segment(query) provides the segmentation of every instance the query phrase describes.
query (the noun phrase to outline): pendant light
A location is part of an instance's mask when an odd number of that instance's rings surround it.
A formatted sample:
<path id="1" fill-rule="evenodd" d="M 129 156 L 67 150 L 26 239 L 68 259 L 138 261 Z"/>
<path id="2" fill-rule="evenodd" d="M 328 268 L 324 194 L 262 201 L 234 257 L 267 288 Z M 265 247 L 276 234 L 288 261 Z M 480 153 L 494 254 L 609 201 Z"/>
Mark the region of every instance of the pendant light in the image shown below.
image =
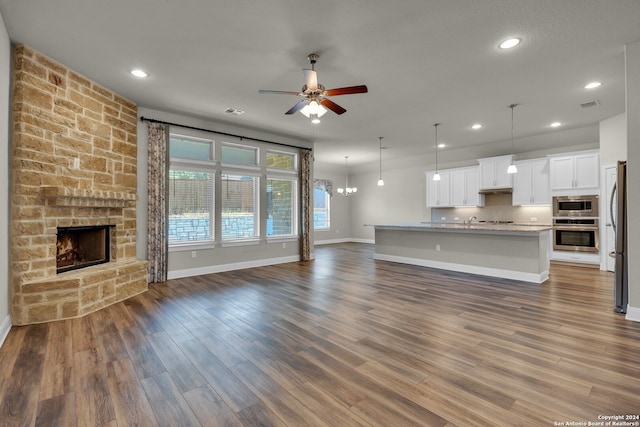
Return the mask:
<path id="1" fill-rule="evenodd" d="M 345 168 L 346 172 L 345 179 L 345 187 L 343 188 L 338 188 L 337 191 L 338 193 L 347 197 L 352 194 L 357 192 L 357 188 L 355 187 L 349 187 L 348 182 L 348 160 L 349 156 L 345 156 Z"/>
<path id="2" fill-rule="evenodd" d="M 435 173 L 433 177 L 433 181 L 440 181 L 441 179 L 440 175 L 438 172 L 438 143 L 437 132 L 437 128 L 439 125 L 437 122 L 435 125 L 434 123 L 435 133 L 435 152 L 436 168 Z"/>
<path id="3" fill-rule="evenodd" d="M 514 138 L 513 134 L 514 122 L 514 108 L 519 104 L 512 104 L 508 106 L 511 110 L 511 152 L 512 156 L 511 163 L 508 168 L 507 171 L 508 174 L 513 174 L 517 173 L 517 168 L 515 164 L 513 163 L 514 147 Z"/>
<path id="4" fill-rule="evenodd" d="M 384 186 L 384 182 L 382 178 L 382 141 L 383 137 L 379 137 L 379 179 L 377 183 L 378 186 Z"/>

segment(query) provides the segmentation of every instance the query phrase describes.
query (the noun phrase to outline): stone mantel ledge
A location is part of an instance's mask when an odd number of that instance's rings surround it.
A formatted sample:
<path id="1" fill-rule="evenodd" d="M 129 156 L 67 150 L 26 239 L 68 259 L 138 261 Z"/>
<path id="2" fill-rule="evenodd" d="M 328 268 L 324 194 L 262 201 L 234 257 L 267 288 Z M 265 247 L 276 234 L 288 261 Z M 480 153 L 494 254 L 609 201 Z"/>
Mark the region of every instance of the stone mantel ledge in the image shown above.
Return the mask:
<path id="1" fill-rule="evenodd" d="M 50 206 L 92 207 L 124 207 L 129 206 L 137 200 L 137 195 L 125 192 L 107 191 L 80 189 L 55 186 L 41 186 L 41 193 L 43 197 L 47 199 Z"/>

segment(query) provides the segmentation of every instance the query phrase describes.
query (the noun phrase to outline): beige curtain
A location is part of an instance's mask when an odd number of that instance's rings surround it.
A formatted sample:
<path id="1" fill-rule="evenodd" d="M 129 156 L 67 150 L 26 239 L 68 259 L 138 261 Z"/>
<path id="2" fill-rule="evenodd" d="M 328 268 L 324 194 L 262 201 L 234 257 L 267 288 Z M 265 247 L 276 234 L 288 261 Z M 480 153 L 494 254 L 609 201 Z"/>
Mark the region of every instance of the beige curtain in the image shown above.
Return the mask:
<path id="1" fill-rule="evenodd" d="M 169 132 L 169 126 L 164 124 L 149 122 L 148 127 L 148 233 L 147 254 L 149 266 L 149 283 L 164 282 L 167 278 L 168 256 L 168 177 L 169 159 L 168 154 Z"/>
<path id="2" fill-rule="evenodd" d="M 310 167 L 312 155 L 311 150 L 302 150 L 301 157 L 301 175 L 300 179 L 301 187 L 301 229 L 300 252 L 300 261 L 310 261 L 311 257 L 310 229 L 311 219 L 313 214 L 312 209 L 311 194 L 312 190 L 311 183 L 311 174 Z"/>

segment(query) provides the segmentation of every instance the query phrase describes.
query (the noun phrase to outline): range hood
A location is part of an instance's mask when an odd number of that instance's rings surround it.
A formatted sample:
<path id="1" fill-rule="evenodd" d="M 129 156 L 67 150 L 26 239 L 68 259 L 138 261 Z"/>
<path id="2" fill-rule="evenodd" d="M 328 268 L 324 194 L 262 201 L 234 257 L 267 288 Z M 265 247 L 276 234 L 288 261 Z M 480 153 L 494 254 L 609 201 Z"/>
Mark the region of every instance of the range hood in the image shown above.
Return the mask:
<path id="1" fill-rule="evenodd" d="M 512 192 L 512 188 L 494 188 L 490 189 L 481 189 L 479 190 L 479 194 L 486 194 L 484 195 L 491 194 L 511 194 Z"/>

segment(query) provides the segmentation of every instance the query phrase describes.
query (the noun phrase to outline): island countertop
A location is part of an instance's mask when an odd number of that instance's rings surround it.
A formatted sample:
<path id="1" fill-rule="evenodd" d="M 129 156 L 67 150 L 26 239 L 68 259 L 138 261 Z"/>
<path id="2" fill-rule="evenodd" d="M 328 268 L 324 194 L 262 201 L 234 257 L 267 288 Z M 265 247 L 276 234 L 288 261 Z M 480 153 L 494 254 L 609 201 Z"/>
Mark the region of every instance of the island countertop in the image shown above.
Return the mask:
<path id="1" fill-rule="evenodd" d="M 536 283 L 542 283 L 548 279 L 550 260 L 549 255 L 552 227 L 548 225 L 477 223 L 467 223 L 410 222 L 404 223 L 369 224 L 375 228 L 375 248 L 374 259 L 418 265 L 422 266 Z"/>
<path id="2" fill-rule="evenodd" d="M 366 224 L 364 225 L 372 226 L 376 229 L 399 229 L 421 231 L 465 232 L 488 233 L 492 234 L 523 233 L 537 233 L 547 231 L 552 229 L 551 225 L 534 224 L 492 223 L 455 223 L 433 222 L 415 222 L 413 223 L 396 223 L 374 224 Z"/>

